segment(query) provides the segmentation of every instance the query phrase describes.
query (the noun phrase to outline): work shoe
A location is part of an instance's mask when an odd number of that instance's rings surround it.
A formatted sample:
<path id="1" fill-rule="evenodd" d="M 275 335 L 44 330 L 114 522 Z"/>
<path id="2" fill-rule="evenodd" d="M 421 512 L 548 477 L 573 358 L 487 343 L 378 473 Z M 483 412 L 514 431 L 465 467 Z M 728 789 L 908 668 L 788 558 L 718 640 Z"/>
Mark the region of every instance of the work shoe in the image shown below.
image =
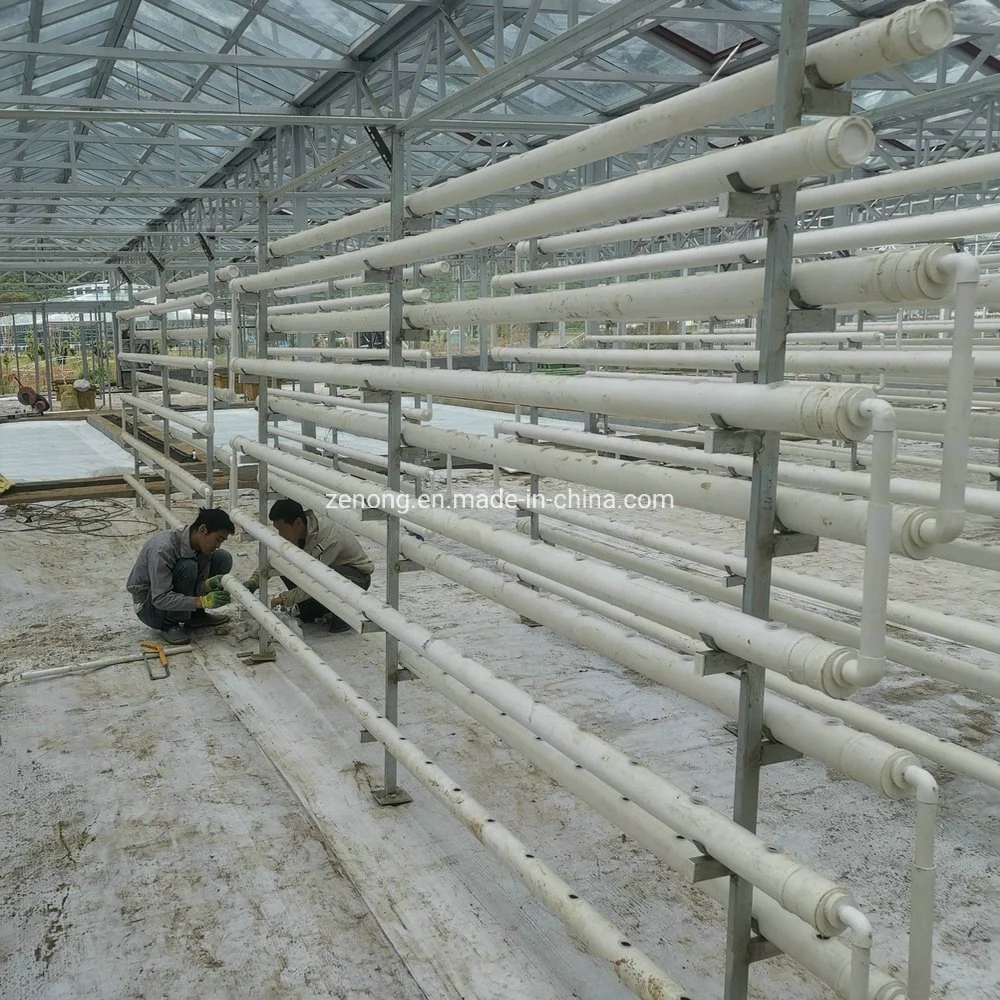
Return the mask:
<path id="1" fill-rule="evenodd" d="M 162 630 L 162 633 L 169 643 L 175 645 L 187 642 L 190 638 L 190 634 L 183 624 L 178 623 Z"/>
<path id="2" fill-rule="evenodd" d="M 328 631 L 330 633 L 339 633 L 353 630 L 351 625 L 348 624 L 338 617 L 331 615 L 329 620 Z"/>
<path id="3" fill-rule="evenodd" d="M 196 609 L 192 614 L 187 624 L 189 629 L 195 629 L 216 626 L 224 624 L 229 621 L 229 616 L 224 614 L 216 615 L 212 615 L 208 613 L 203 609 Z"/>

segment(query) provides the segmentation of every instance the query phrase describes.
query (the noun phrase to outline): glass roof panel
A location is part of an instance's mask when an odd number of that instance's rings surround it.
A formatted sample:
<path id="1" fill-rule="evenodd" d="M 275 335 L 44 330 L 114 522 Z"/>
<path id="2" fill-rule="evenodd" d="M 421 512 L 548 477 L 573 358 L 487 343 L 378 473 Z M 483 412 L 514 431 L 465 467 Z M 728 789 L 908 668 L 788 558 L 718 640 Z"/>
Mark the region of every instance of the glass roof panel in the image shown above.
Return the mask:
<path id="1" fill-rule="evenodd" d="M 9 4 L 0 5 L 0 30 L 14 27 L 18 25 L 23 25 L 25 35 L 28 28 L 27 22 L 29 10 L 29 5 L 26 1 Z"/>
<path id="2" fill-rule="evenodd" d="M 97 23 L 110 19 L 115 13 L 115 3 L 110 3 L 96 7 L 92 10 L 46 25 L 42 25 L 39 32 L 39 41 L 57 42 L 60 38 L 73 32 L 93 26 Z"/>
<path id="3" fill-rule="evenodd" d="M 221 28 L 216 31 L 194 24 L 146 2 L 141 8 L 136 23 L 137 30 L 141 31 L 144 24 L 177 41 L 177 48 L 192 48 L 204 51 L 217 52 L 222 46 L 226 32 Z"/>
<path id="4" fill-rule="evenodd" d="M 336 3 L 302 3 L 298 0 L 270 0 L 264 12 L 272 10 L 288 22 L 299 22 L 332 39 L 349 46 L 354 44 L 366 33 L 376 26 L 376 22 L 363 16 L 344 6 Z"/>
<path id="5" fill-rule="evenodd" d="M 734 24 L 721 22 L 685 22 L 681 17 L 676 20 L 671 19 L 662 22 L 663 26 L 695 44 L 713 55 L 718 55 L 731 49 L 742 42 L 751 40 L 752 36 Z"/>
<path id="6" fill-rule="evenodd" d="M 301 35 L 288 30 L 274 21 L 259 15 L 248 27 L 245 36 L 248 41 L 259 43 L 270 51 L 287 53 L 308 58 L 339 58 L 340 54 L 332 47 L 336 43 L 331 38 L 329 46 L 324 46 Z"/>
<path id="7" fill-rule="evenodd" d="M 180 15 L 188 11 L 198 19 L 218 25 L 227 35 L 246 16 L 247 12 L 246 8 L 229 0 L 170 0 L 169 7 Z"/>
<path id="8" fill-rule="evenodd" d="M 578 102 L 542 84 L 539 84 L 517 94 L 516 98 L 518 102 L 528 102 L 544 112 L 575 117 L 580 115 L 582 109 Z"/>
<path id="9" fill-rule="evenodd" d="M 639 37 L 632 36 L 602 53 L 600 58 L 621 69 L 635 72 L 691 75 L 691 66 Z"/>

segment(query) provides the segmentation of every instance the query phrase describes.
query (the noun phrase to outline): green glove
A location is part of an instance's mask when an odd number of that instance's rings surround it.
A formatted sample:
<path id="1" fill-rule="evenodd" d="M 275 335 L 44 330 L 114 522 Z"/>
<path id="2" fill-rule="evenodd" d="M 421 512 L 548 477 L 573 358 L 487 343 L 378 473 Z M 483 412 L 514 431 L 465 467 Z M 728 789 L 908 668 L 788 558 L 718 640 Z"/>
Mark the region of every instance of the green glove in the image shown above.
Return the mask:
<path id="1" fill-rule="evenodd" d="M 256 592 L 259 588 L 259 572 L 255 572 L 244 585 L 247 590 L 251 593 Z"/>
<path id="2" fill-rule="evenodd" d="M 212 590 L 205 593 L 200 599 L 202 608 L 207 610 L 221 607 L 230 603 L 231 599 L 229 593 L 223 590 Z"/>
<path id="3" fill-rule="evenodd" d="M 225 590 L 222 581 L 224 576 L 220 575 L 210 577 L 206 580 L 204 586 L 206 592 L 219 591 Z"/>

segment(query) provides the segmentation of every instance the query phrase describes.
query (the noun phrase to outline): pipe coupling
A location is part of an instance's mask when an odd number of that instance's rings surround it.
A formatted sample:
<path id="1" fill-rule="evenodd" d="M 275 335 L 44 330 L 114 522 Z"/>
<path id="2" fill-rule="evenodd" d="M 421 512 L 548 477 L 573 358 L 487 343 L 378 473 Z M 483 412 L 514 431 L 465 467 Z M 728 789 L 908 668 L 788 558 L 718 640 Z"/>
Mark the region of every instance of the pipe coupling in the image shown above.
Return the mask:
<path id="1" fill-rule="evenodd" d="M 935 245 L 915 250 L 885 253 L 879 256 L 874 277 L 879 301 L 896 302 L 926 299 L 934 300 L 944 298 L 952 290 L 953 280 L 942 267 L 942 260 L 954 252 L 950 247 Z"/>
<path id="2" fill-rule="evenodd" d="M 906 7 L 886 19 L 879 42 L 880 51 L 890 65 L 904 63 L 935 53 L 948 44 L 953 34 L 954 24 L 948 5 L 942 2 L 930 2 Z"/>

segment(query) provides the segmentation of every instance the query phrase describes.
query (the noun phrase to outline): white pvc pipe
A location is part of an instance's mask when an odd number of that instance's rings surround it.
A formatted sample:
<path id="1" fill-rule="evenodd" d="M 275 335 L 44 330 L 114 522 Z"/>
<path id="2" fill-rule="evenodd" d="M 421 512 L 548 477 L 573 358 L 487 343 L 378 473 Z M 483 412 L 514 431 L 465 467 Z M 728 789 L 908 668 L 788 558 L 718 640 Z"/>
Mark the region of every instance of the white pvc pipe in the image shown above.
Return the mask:
<path id="1" fill-rule="evenodd" d="M 326 282 L 322 282 L 288 288 L 276 289 L 273 294 L 278 298 L 287 298 L 312 294 L 329 294 L 331 290 L 345 290 L 367 284 L 384 284 L 385 282 L 369 274 L 361 274 Z M 403 268 L 402 277 L 404 281 L 413 280 L 418 277 L 429 277 L 451 275 L 451 265 L 446 261 L 438 261 L 420 265 L 417 269 L 412 266 Z"/>
<path id="2" fill-rule="evenodd" d="M 187 278 L 168 281 L 165 286 L 167 292 L 174 294 L 204 287 L 209 284 L 209 275 L 207 271 Z M 227 282 L 239 276 L 240 268 L 234 265 L 228 265 L 215 270 L 214 275 L 216 281 Z"/>
<path id="3" fill-rule="evenodd" d="M 306 445 L 311 448 L 336 457 L 351 459 L 386 469 L 388 464 L 388 457 L 319 440 L 315 438 L 278 428 L 274 428 L 268 432 L 273 437 L 295 441 Z M 423 480 L 435 480 L 435 470 L 408 462 L 400 462 L 401 474 Z"/>
<path id="4" fill-rule="evenodd" d="M 383 269 L 430 257 L 445 256 L 552 232 L 572 220 L 580 224 L 595 223 L 711 197 L 722 191 L 760 189 L 813 174 L 827 174 L 863 163 L 874 147 L 874 135 L 867 121 L 859 117 L 826 118 L 817 123 L 765 139 L 607 182 L 600 189 L 600 197 L 587 189 L 332 257 L 236 278 L 230 286 L 233 290 L 257 292 L 311 280 L 334 278 L 365 267 Z"/>
<path id="5" fill-rule="evenodd" d="M 956 253 L 948 257 L 943 265 L 954 272 L 956 284 L 954 318 L 955 349 L 951 354 L 948 370 L 947 399 L 942 460 L 940 509 L 931 516 L 920 516 L 915 526 L 916 535 L 924 544 L 933 545 L 951 541 L 961 536 L 965 522 L 965 492 L 969 448 L 971 399 L 974 368 L 974 356 L 971 345 L 980 267 L 972 255 Z"/>
<path id="6" fill-rule="evenodd" d="M 620 117 L 573 135 L 409 195 L 403 202 L 408 216 L 422 216 L 575 167 L 682 134 L 701 127 L 770 105 L 774 99 L 777 76 L 776 59 Z M 806 48 L 805 61 L 817 78 L 829 87 L 938 51 L 950 42 L 953 30 L 952 18 L 945 3 L 931 2 L 911 6 Z M 276 257 L 389 225 L 390 206 L 386 203 L 268 244 L 268 252 Z"/>
<path id="7" fill-rule="evenodd" d="M 220 387 L 176 379 L 167 378 L 166 382 L 169 387 L 179 392 L 186 392 L 205 397 L 211 392 L 216 400 L 221 400 L 228 403 L 244 403 L 243 399 L 239 394 Z M 136 381 L 155 386 L 162 386 L 163 380 L 161 376 L 139 371 L 134 371 L 133 375 Z"/>
<path id="8" fill-rule="evenodd" d="M 268 347 L 268 356 L 277 358 L 294 357 L 339 360 L 352 360 L 360 362 L 371 361 L 388 361 L 390 357 L 389 349 L 373 348 L 338 348 L 288 347 Z M 403 349 L 402 354 L 402 361 L 430 362 L 432 356 L 430 351 L 419 349 Z M 314 317 L 322 322 L 326 317 Z"/>
<path id="9" fill-rule="evenodd" d="M 184 522 L 157 497 L 153 495 L 139 479 L 129 473 L 125 473 L 122 478 L 133 490 L 140 499 L 144 500 L 151 510 L 173 528 L 183 527 Z M 165 489 L 168 482 L 165 477 Z"/>
<path id="10" fill-rule="evenodd" d="M 120 442 L 125 446 L 133 449 L 142 458 L 143 462 L 153 468 L 165 469 L 170 475 L 171 481 L 182 485 L 194 495 L 207 499 L 211 499 L 211 490 L 207 485 L 196 478 L 176 462 L 125 432 L 119 435 Z"/>
<path id="11" fill-rule="evenodd" d="M 899 243 L 934 242 L 971 234 L 1000 230 L 1000 206 L 978 206 L 974 208 L 836 227 L 828 227 L 794 234 L 793 255 L 802 257 L 839 249 L 853 249 Z M 717 242 L 693 248 L 604 260 L 580 264 L 496 275 L 490 284 L 497 291 L 596 279 L 612 276 L 677 271 L 687 268 L 706 267 L 741 260 L 761 260 L 767 253 L 766 237 L 752 240 Z"/>
<path id="12" fill-rule="evenodd" d="M 207 327 L 172 328 L 166 331 L 166 340 L 171 341 L 203 341 L 208 339 L 208 331 Z M 162 334 L 158 331 L 134 331 L 131 336 L 132 341 L 154 342 L 160 342 Z"/>
<path id="13" fill-rule="evenodd" d="M 223 580 L 227 590 L 265 630 L 310 671 L 342 708 L 346 708 L 371 735 L 486 846 L 510 868 L 531 892 L 585 945 L 587 951 L 609 963 L 621 982 L 643 1000 L 690 1000 L 689 996 L 639 949 L 630 943 L 624 933 L 605 919 L 504 826 L 494 820 L 489 811 L 456 784 L 456 780 L 427 759 L 427 754 L 362 697 L 303 641 L 229 575 Z M 235 511 L 233 518 L 245 528 L 256 524 Z"/>
<path id="14" fill-rule="evenodd" d="M 211 293 L 200 293 L 200 294 L 183 298 L 171 299 L 164 302 L 125 310 L 120 310 L 115 314 L 119 321 L 128 321 L 136 318 L 153 315 L 160 315 L 180 310 L 191 306 L 205 308 L 212 306 L 215 300 Z"/>
<path id="15" fill-rule="evenodd" d="M 581 613 L 573 607 L 499 578 L 496 574 L 403 533 L 401 540 L 402 553 L 413 561 L 555 631 L 592 650 L 731 718 L 738 716 L 739 682 L 729 675 L 697 676 L 689 659 L 702 644 L 668 628 L 567 587 L 568 598 L 603 617 Z M 899 747 L 904 747 L 951 770 L 1000 789 L 1000 763 L 910 726 L 890 720 L 875 711 L 827 697 L 770 672 L 766 677 L 767 687 L 784 693 L 764 700 L 765 724 L 778 740 L 893 798 L 908 794 L 902 772 L 909 760 L 889 744 L 865 742 L 867 738 L 839 727 L 836 721 L 847 716 L 858 733 L 875 733 Z M 327 509 L 327 498 L 315 492 L 314 483 L 294 484 L 282 474 L 273 473 L 269 479 L 277 491 L 385 546 L 385 524 L 363 520 L 354 510 Z M 813 716 L 797 714 L 800 701 L 827 717 L 819 726 Z M 634 632 L 649 634 L 655 642 L 640 635 L 628 635 L 602 618 L 620 622 Z M 533 575 L 515 566 L 508 571 L 530 580 Z M 541 586 L 557 591 L 558 585 L 540 576 Z M 734 572 L 740 571 L 734 556 Z"/>
<path id="16" fill-rule="evenodd" d="M 754 343 L 756 339 L 756 330 L 751 329 L 737 333 L 703 333 L 699 331 L 691 331 L 687 334 L 669 335 L 645 335 L 638 333 L 619 335 L 604 335 L 584 336 L 584 342 L 597 344 L 626 342 L 665 345 L 679 345 L 730 343 Z M 834 333 L 790 333 L 785 338 L 787 343 L 815 343 L 839 345 L 854 343 L 882 343 L 886 337 L 880 332 L 852 332 L 841 330 Z"/>
<path id="17" fill-rule="evenodd" d="M 356 309 L 388 305 L 390 293 L 375 293 L 375 294 L 317 300 L 301 303 L 291 303 L 268 308 L 268 316 L 318 312 L 326 312 Z M 403 302 L 408 303 L 420 303 L 430 301 L 430 289 L 420 288 L 403 290 Z"/>
<path id="18" fill-rule="evenodd" d="M 232 447 L 339 492 L 348 492 L 365 498 L 366 504 L 399 514 L 424 527 L 440 531 L 501 558 L 511 558 L 530 569 L 536 569 L 563 580 L 583 579 L 575 585 L 585 592 L 607 600 L 610 590 L 619 590 L 637 612 L 690 635 L 711 635 L 719 648 L 785 674 L 835 696 L 848 696 L 854 688 L 841 680 L 846 662 L 855 658 L 853 651 L 784 626 L 754 618 L 723 604 L 706 605 L 703 599 L 664 584 L 649 588 L 633 583 L 628 573 L 556 550 L 545 550 L 513 533 L 441 510 L 413 509 L 405 494 L 358 490 L 349 477 L 328 469 L 312 468 L 300 458 L 284 455 L 241 438 L 233 438 Z"/>
<path id="19" fill-rule="evenodd" d="M 480 694 L 510 716 L 668 825 L 704 844 L 706 852 L 755 885 L 820 932 L 831 936 L 845 928 L 839 912 L 853 901 L 849 891 L 779 851 L 771 849 L 742 827 L 713 810 L 700 800 L 693 799 L 623 753 L 500 678 L 424 628 L 406 620 L 397 610 L 370 596 L 275 533 L 236 511 L 232 518 L 242 529 L 395 637 Z M 231 442 L 235 450 L 262 453 L 266 462 L 293 470 L 301 462 L 236 437 Z M 314 467 L 313 482 L 321 483 L 329 474 Z"/>
<path id="20" fill-rule="evenodd" d="M 127 405 L 156 415 L 162 419 L 182 425 L 203 436 L 210 436 L 213 432 L 213 425 L 204 420 L 200 420 L 178 411 L 158 404 L 137 396 L 127 395 L 121 397 L 122 408 Z M 123 427 L 125 422 L 123 417 Z"/>
<path id="21" fill-rule="evenodd" d="M 240 373 L 412 392 L 601 413 L 612 413 L 634 418 L 664 420 L 679 419 L 713 425 L 717 416 L 729 426 L 795 431 L 811 437 L 862 440 L 869 432 L 868 424 L 857 416 L 857 405 L 874 393 L 864 386 L 787 382 L 764 387 L 693 379 L 672 384 L 669 394 L 656 385 L 632 386 L 575 380 L 571 384 L 556 376 L 387 367 L 318 364 L 237 359 L 232 366 Z"/>
<path id="22" fill-rule="evenodd" d="M 903 775 L 914 788 L 917 804 L 917 830 L 911 874 L 911 894 L 907 982 L 909 1000 L 929 1000 L 933 963 L 933 933 L 936 871 L 934 857 L 935 830 L 939 801 L 939 790 L 936 782 L 928 772 L 918 767 L 907 767 Z"/>
<path id="23" fill-rule="evenodd" d="M 796 194 L 795 209 L 798 215 L 821 208 L 860 204 L 873 200 L 991 181 L 1000 175 L 1000 152 L 904 170 L 888 170 L 876 176 L 800 189 Z M 646 239 L 677 233 L 737 223 L 739 218 L 725 218 L 718 208 L 696 210 L 544 238 L 536 242 L 537 252 L 544 254 L 553 254 L 595 245 Z M 1000 262 L 1000 255 L 979 255 L 980 264 Z M 517 245 L 517 256 L 527 257 L 528 244 Z"/>
<path id="24" fill-rule="evenodd" d="M 742 480 L 707 476 L 670 468 L 570 454 L 562 449 L 496 441 L 479 435 L 436 428 L 405 425 L 402 431 L 404 443 L 442 453 L 460 454 L 490 465 L 500 465 L 619 493 L 627 491 L 652 495 L 669 495 L 678 505 L 745 520 L 749 505 L 749 484 Z M 867 502 L 832 496 L 821 496 L 809 491 L 780 486 L 778 494 L 778 517 L 788 530 L 805 532 L 863 546 L 867 522 Z M 914 559 L 933 555 L 987 568 L 1000 568 L 1000 555 L 986 547 L 955 542 L 930 549 L 921 545 L 910 530 L 915 510 L 894 511 L 891 537 L 892 551 Z M 364 436 L 385 440 L 388 428 L 384 419 L 357 414 L 297 410 L 284 404 L 278 412 Z"/>
<path id="25" fill-rule="evenodd" d="M 369 403 L 343 396 L 322 395 L 291 390 L 268 388 L 268 401 L 275 399 L 287 399 L 330 408 L 355 410 L 386 415 L 388 407 L 387 403 Z M 432 419 L 432 398 L 427 396 L 428 406 L 424 409 L 402 407 L 402 416 L 404 420 L 420 422 Z"/>
<path id="26" fill-rule="evenodd" d="M 166 368 L 173 368 L 206 371 L 212 373 L 215 367 L 213 359 L 199 357 L 136 353 L 119 353 L 118 360 L 139 364 L 157 365 Z"/>
<path id="27" fill-rule="evenodd" d="M 404 648 L 400 652 L 400 661 L 417 675 L 433 690 L 457 705 L 529 760 L 536 767 L 584 802 L 669 867 L 684 874 L 689 873 L 691 860 L 701 852 L 695 844 L 654 819 L 632 802 L 625 801 L 593 776 L 575 767 L 571 760 L 543 742 L 535 740 L 528 731 L 454 681 L 427 659 Z M 846 998 L 850 996 L 849 972 L 851 957 L 846 947 L 837 939 L 822 939 L 806 932 L 807 926 L 788 914 L 759 891 L 753 894 L 752 913 L 762 935 L 780 948 L 786 955 Z M 905 986 L 879 969 L 873 967 L 868 1000 L 905 1000 Z M 698 881 L 697 887 L 725 908 L 728 904 L 728 878 L 720 878 Z"/>

